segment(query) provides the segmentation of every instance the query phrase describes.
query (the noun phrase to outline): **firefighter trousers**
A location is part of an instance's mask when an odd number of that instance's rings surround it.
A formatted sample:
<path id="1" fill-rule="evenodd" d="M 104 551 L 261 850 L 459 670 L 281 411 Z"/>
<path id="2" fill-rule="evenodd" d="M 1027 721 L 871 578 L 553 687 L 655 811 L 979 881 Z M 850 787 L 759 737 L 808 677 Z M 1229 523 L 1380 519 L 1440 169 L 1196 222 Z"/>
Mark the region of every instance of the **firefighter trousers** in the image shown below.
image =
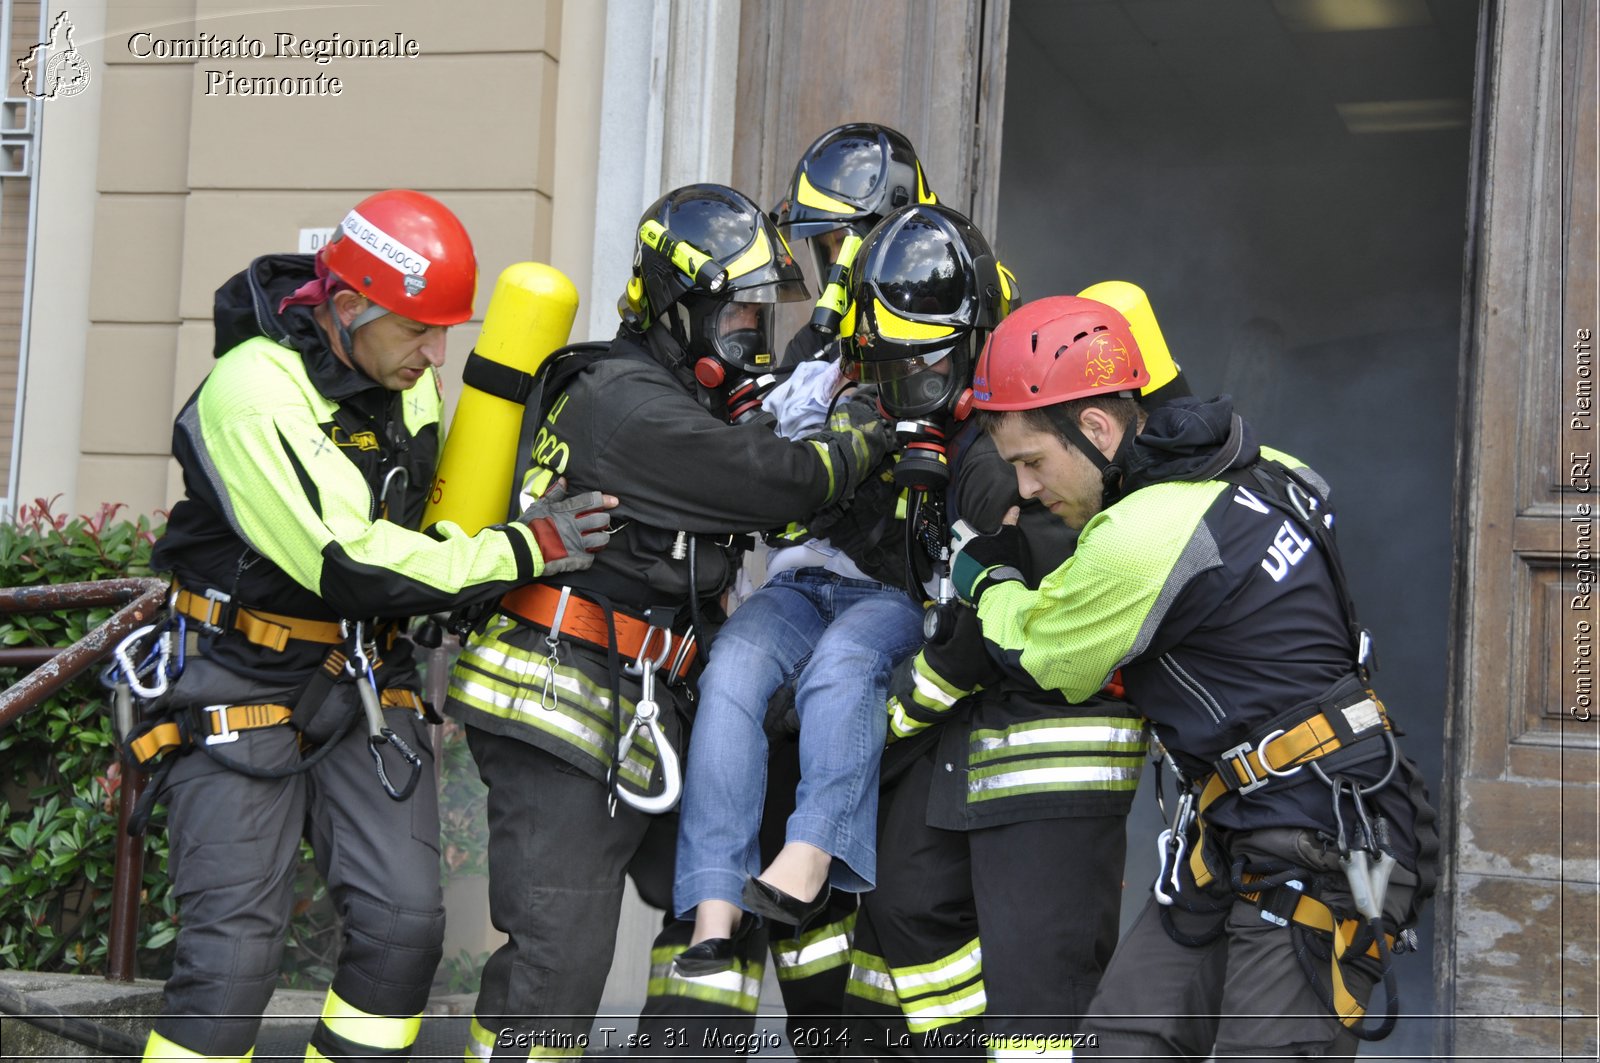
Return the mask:
<path id="1" fill-rule="evenodd" d="M 1297 955 L 1295 932 L 1265 919 L 1260 908 L 1223 890 L 1202 893 L 1202 898 L 1225 906 L 1214 916 L 1176 912 L 1178 930 L 1194 938 L 1222 923 L 1221 933 L 1208 944 L 1192 948 L 1174 940 L 1163 925 L 1160 907 L 1152 897 L 1117 948 L 1083 1028 L 1101 1054 L 1138 1059 L 1203 1060 L 1212 1055 L 1233 1060 L 1275 1060 L 1300 1057 L 1353 1057 L 1357 1039 L 1334 1017 L 1308 981 Z M 1335 854 L 1327 853 L 1311 831 L 1285 827 L 1233 833 L 1227 847 L 1232 857 L 1254 864 L 1293 863 L 1314 873 L 1313 895 L 1338 912 L 1355 911 Z M 1396 922 L 1410 910 L 1418 879 L 1411 870 L 1395 867 L 1384 905 L 1385 915 Z M 1380 972 L 1371 960 L 1348 960 L 1342 971 L 1353 997 L 1367 1004 Z M 1330 974 L 1327 960 L 1315 960 L 1316 973 L 1325 984 Z"/>
<path id="2" fill-rule="evenodd" d="M 277 980 L 292 905 L 300 839 L 306 837 L 342 921 L 345 935 L 323 1017 L 313 1035 L 311 1060 L 408 1056 L 442 951 L 444 919 L 439 871 L 439 824 L 431 740 L 423 721 L 410 709 L 387 709 L 386 722 L 422 759 L 422 777 L 406 801 L 393 801 L 379 785 L 351 684 L 339 684 L 329 696 L 327 711 L 353 718 L 335 747 L 309 771 L 279 779 L 252 778 L 217 761 L 208 752 L 257 769 L 289 769 L 301 761 L 296 732 L 285 725 L 238 732 L 236 740 L 191 749 L 173 766 L 163 789 L 170 851 L 168 866 L 181 917 L 175 959 L 147 1058 L 241 1057 L 252 1050 L 263 1013 Z M 190 705 L 279 703 L 296 692 L 237 676 L 203 659 L 191 659 L 173 694 L 176 703 Z M 409 768 L 395 760 L 386 761 L 392 779 L 402 783 Z"/>
<path id="3" fill-rule="evenodd" d="M 583 1055 L 613 960 L 626 877 L 632 877 L 644 902 L 660 909 L 669 905 L 677 820 L 676 815 L 649 816 L 620 801 L 611 815 L 605 783 L 542 748 L 469 725 L 466 729 L 470 749 L 487 788 L 489 893 L 491 923 L 509 938 L 484 965 L 468 1049 L 478 1059 L 576 1058 Z"/>
<path id="4" fill-rule="evenodd" d="M 898 778 L 881 799 L 879 885 L 864 897 L 857 924 L 849 1000 L 854 1051 L 886 1057 L 985 1058 L 990 1042 L 1007 1044 L 1022 1058 L 1069 1058 L 1065 1047 L 1077 1032 L 1116 943 L 1125 850 L 1125 816 L 1120 814 L 1037 819 L 964 831 L 941 830 L 925 824 L 931 772 L 944 769 L 932 747 Z"/>
<path id="5" fill-rule="evenodd" d="M 651 1040 L 638 1046 L 638 1054 L 704 1059 L 734 1053 L 742 1044 L 770 1051 L 772 1045 L 758 1040 L 755 1018 L 766 961 L 769 954 L 786 1012 L 785 1029 L 794 1055 L 804 1059 L 837 1058 L 845 1049 L 843 1002 L 857 895 L 835 890 L 824 912 L 802 931 L 772 922 L 745 936 L 733 970 L 694 978 L 678 973 L 671 960 L 691 943 L 693 924 L 688 920 L 668 920 L 652 951 L 649 993 L 638 1029 Z M 767 791 L 760 834 L 762 861 L 770 860 L 784 844 L 787 819 L 793 810 L 800 775 L 798 745 L 793 735 L 771 737 Z"/>

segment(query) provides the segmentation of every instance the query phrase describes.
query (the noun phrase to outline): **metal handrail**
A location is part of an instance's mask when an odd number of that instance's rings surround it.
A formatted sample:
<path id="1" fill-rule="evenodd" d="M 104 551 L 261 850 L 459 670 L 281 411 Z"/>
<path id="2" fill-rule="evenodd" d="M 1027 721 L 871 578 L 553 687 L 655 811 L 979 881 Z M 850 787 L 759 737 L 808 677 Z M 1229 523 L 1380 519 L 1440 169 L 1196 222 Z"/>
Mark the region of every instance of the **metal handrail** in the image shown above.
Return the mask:
<path id="1" fill-rule="evenodd" d="M 122 606 L 118 612 L 69 647 L 57 651 L 17 683 L 0 693 L 0 729 L 41 705 L 46 698 L 105 657 L 130 633 L 149 622 L 164 606 L 168 589 L 166 581 L 153 578 L 129 578 L 91 582 L 0 589 L 0 614 L 48 612 L 102 606 Z M 107 970 L 108 980 L 133 981 L 139 897 L 143 868 L 143 839 L 130 837 L 126 827 L 143 788 L 144 776 L 136 770 L 125 771 L 119 791 L 119 808 Z M 1 663 L 17 663 L 17 656 Z"/>

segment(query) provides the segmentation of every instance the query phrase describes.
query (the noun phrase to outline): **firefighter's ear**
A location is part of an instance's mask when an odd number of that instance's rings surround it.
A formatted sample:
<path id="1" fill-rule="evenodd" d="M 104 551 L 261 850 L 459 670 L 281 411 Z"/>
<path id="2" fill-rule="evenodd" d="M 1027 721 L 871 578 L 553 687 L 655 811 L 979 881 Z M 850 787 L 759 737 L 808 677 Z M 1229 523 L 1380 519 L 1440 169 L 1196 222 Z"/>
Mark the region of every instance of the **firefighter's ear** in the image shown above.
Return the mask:
<path id="1" fill-rule="evenodd" d="M 343 289 L 333 294 L 332 301 L 334 311 L 337 315 L 340 324 L 348 328 L 366 307 L 367 301 L 365 297 L 350 289 Z"/>

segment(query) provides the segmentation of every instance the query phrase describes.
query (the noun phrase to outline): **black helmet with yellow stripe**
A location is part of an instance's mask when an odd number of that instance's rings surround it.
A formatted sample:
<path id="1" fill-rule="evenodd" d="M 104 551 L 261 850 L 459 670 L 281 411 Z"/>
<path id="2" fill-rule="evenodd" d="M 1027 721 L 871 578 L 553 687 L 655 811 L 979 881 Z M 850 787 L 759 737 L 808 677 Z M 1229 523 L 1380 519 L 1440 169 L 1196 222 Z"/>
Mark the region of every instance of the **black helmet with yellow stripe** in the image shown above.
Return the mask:
<path id="1" fill-rule="evenodd" d="M 827 131 L 808 148 L 798 163 L 785 196 L 772 215 L 790 239 L 809 241 L 822 293 L 811 326 L 827 337 L 836 334 L 844 307 L 848 275 L 862 238 L 888 214 L 906 205 L 937 203 L 912 144 L 905 136 L 892 128 L 872 123 L 850 123 Z"/>
<path id="2" fill-rule="evenodd" d="M 692 365 L 701 384 L 713 389 L 739 373 L 763 373 L 772 367 L 772 304 L 808 298 L 802 273 L 782 236 L 757 204 L 735 189 L 713 184 L 695 184 L 669 192 L 644 212 L 637 235 L 633 273 L 618 308 L 628 326 L 665 342 L 658 345 L 676 349 L 674 360 Z"/>
<path id="3" fill-rule="evenodd" d="M 958 401 L 969 389 L 976 358 L 988 333 L 1021 301 L 1015 278 L 996 258 L 983 234 L 962 214 L 943 205 L 908 206 L 888 216 L 868 234 L 855 260 L 848 311 L 843 322 L 845 368 L 849 375 L 877 385 L 884 410 L 895 418 L 924 418 L 955 413 Z"/>
<path id="4" fill-rule="evenodd" d="M 886 126 L 870 123 L 851 123 L 831 129 L 816 140 L 800 159 L 785 197 L 775 212 L 778 225 L 793 239 L 808 239 L 848 225 L 860 236 L 888 214 L 904 206 L 938 201 L 927 185 L 914 148 L 904 135 Z"/>

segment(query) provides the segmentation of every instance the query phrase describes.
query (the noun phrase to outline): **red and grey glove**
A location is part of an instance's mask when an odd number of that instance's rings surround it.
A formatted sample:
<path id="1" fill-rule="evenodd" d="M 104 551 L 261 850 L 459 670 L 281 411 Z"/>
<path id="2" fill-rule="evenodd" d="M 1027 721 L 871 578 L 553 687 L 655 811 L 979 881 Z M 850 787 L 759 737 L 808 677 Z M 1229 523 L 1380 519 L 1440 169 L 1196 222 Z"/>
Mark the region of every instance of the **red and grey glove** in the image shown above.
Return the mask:
<path id="1" fill-rule="evenodd" d="M 603 493 L 591 490 L 568 498 L 565 483 L 559 482 L 528 506 L 518 519 L 532 530 L 543 560 L 541 577 L 586 569 L 593 563 L 593 554 L 606 546 L 610 537 L 609 518 Z"/>
<path id="2" fill-rule="evenodd" d="M 976 605 L 985 591 L 999 582 L 1023 580 L 1022 568 L 1026 546 L 1017 525 L 1004 524 L 994 533 L 980 536 L 973 527 L 964 521 L 958 521 L 952 528 L 951 578 L 957 593 L 963 601 Z"/>

